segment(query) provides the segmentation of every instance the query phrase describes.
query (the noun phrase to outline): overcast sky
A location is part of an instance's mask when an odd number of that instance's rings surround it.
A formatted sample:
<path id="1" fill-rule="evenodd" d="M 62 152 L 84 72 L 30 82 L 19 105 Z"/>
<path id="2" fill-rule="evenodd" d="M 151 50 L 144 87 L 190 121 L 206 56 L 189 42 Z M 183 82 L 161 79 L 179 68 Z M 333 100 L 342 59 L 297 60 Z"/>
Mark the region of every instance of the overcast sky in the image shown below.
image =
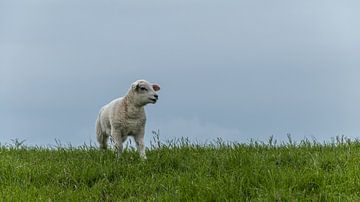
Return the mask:
<path id="1" fill-rule="evenodd" d="M 201 0 L 188 1 L 180 0 L 131 1 L 125 0 L 64 0 L 60 1 L 50 0 L 18 1 L 2 0 L 0 4 L 0 144 L 11 143 L 11 139 L 25 140 L 27 145 L 55 145 L 55 139 L 74 145 L 95 142 L 94 124 L 99 108 L 115 98 L 124 95 L 132 82 L 141 78 L 161 84 L 160 99 L 157 104 L 147 106 L 146 143 L 152 139 L 151 131 L 159 129 L 162 140 L 186 136 L 193 140 L 208 141 L 220 136 L 223 140 L 248 142 L 251 138 L 266 141 L 271 135 L 280 140 L 285 140 L 288 132 L 296 139 L 311 138 L 329 141 L 338 134 L 356 138 L 360 136 L 360 1 L 310 0 L 299 1 L 283 0 L 255 0 L 223 1 Z"/>

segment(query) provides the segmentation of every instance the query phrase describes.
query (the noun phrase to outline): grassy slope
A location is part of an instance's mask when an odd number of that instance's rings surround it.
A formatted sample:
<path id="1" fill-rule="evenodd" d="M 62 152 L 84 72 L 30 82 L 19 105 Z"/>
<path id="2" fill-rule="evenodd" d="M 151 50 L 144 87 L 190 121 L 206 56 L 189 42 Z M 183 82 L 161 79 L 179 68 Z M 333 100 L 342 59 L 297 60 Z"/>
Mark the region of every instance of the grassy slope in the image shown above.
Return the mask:
<path id="1" fill-rule="evenodd" d="M 136 152 L 130 151 L 125 152 L 121 159 L 116 160 L 113 151 L 101 152 L 93 148 L 62 149 L 0 148 L 0 201 L 28 200 L 79 201 L 128 200 L 132 201 L 143 200 L 244 200 L 293 200 L 316 199 L 345 200 L 360 200 L 360 143 L 356 142 L 348 143 L 321 145 L 307 143 L 303 143 L 299 146 L 287 145 L 277 147 L 261 144 L 239 145 L 228 146 L 224 145 L 210 146 L 206 147 L 186 144 L 178 147 L 172 146 L 166 146 L 148 151 L 148 161 L 140 161 Z"/>

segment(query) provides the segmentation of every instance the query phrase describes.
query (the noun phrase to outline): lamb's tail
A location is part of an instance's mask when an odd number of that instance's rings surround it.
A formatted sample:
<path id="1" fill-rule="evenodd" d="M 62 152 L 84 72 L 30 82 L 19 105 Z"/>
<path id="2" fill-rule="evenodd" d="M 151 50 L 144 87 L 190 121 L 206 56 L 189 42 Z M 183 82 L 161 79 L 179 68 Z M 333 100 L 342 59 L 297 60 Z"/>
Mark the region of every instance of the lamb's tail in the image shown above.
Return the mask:
<path id="1" fill-rule="evenodd" d="M 103 109 L 101 109 L 97 118 L 96 123 L 96 137 L 99 144 L 100 148 L 106 150 L 107 148 L 107 143 L 108 137 L 107 135 L 101 126 L 101 116 Z"/>
<path id="2" fill-rule="evenodd" d="M 102 110 L 101 110 L 98 115 L 96 122 L 96 135 L 98 139 L 99 137 L 99 135 L 100 137 L 102 133 L 103 133 L 100 121 L 100 118 Z"/>

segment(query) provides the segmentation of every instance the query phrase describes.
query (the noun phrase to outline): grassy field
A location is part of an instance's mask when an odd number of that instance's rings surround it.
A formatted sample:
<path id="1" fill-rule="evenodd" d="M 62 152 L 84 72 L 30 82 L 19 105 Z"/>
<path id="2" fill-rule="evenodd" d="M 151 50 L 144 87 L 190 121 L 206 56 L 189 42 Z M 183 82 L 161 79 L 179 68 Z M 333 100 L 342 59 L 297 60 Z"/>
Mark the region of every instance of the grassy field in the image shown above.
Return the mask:
<path id="1" fill-rule="evenodd" d="M 154 146 L 147 151 L 148 160 L 142 162 L 134 150 L 128 149 L 120 159 L 116 160 L 113 151 L 102 152 L 93 147 L 63 148 L 43 148 L 25 147 L 20 144 L 12 146 L 1 146 L 0 151 L 0 201 L 140 201 L 226 201 L 300 201 L 309 200 L 332 201 L 360 201 L 360 142 L 339 139 L 333 143 L 321 144 L 305 141 L 296 144 L 291 142 L 286 144 L 274 145 L 271 140 L 267 143 L 227 144 L 219 141 L 211 145 L 204 146 L 192 144 L 185 140 Z"/>

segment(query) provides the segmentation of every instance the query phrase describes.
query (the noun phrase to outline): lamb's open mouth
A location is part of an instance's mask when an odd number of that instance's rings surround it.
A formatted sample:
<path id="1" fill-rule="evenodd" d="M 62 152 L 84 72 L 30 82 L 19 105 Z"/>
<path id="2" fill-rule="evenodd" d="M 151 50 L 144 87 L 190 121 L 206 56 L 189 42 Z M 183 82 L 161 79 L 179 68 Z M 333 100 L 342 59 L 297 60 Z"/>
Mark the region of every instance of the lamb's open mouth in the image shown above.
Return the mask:
<path id="1" fill-rule="evenodd" d="M 156 103 L 157 99 L 152 98 L 148 98 L 154 103 Z"/>

